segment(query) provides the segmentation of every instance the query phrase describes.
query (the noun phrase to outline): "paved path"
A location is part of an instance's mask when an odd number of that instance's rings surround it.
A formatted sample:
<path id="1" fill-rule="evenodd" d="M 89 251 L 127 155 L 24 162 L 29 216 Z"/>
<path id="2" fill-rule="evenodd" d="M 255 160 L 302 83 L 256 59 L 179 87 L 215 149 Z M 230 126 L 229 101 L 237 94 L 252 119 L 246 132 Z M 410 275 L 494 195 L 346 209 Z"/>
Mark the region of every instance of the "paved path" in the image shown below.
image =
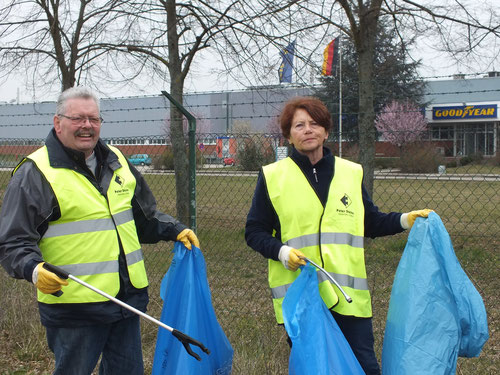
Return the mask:
<path id="1" fill-rule="evenodd" d="M 451 181 L 471 181 L 494 182 L 500 182 L 500 175 L 496 174 L 436 174 L 416 174 L 396 172 L 386 171 L 375 171 L 374 178 L 377 180 L 428 180 Z M 250 177 L 259 175 L 257 171 L 240 171 L 236 169 L 228 168 L 222 168 L 218 170 L 197 170 L 196 175 L 205 175 L 221 177 Z M 136 168 L 142 173 L 147 174 L 161 174 L 174 175 L 173 171 L 154 170 L 149 166 L 140 166 Z M 12 171 L 12 168 L 0 168 L 1 171 Z"/>

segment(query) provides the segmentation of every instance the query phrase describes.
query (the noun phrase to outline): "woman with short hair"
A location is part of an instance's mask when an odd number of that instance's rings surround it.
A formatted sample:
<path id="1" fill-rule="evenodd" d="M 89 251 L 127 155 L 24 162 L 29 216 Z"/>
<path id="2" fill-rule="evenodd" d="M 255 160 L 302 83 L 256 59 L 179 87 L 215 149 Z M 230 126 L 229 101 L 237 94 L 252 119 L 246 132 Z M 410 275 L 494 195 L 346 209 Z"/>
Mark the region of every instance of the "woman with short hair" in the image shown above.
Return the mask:
<path id="1" fill-rule="evenodd" d="M 363 169 L 359 164 L 334 156 L 330 150 L 324 146 L 332 126 L 331 116 L 326 107 L 320 100 L 313 97 L 296 97 L 286 103 L 280 116 L 280 126 L 283 135 L 293 147 L 291 155 L 284 159 L 263 167 L 259 175 L 251 207 L 247 218 L 245 236 L 248 245 L 269 260 L 269 280 L 277 322 L 283 325 L 282 302 L 288 288 L 298 276 L 297 268 L 301 265 L 305 265 L 304 256 L 318 264 L 332 274 L 352 298 L 353 303 L 346 303 L 336 286 L 327 279 L 319 279 L 320 295 L 334 317 L 366 374 L 381 374 L 373 347 L 372 311 L 364 258 L 364 237 L 376 237 L 395 234 L 411 227 L 417 216 L 427 217 L 430 210 L 413 211 L 409 213 L 381 213 L 375 205 L 363 185 Z"/>

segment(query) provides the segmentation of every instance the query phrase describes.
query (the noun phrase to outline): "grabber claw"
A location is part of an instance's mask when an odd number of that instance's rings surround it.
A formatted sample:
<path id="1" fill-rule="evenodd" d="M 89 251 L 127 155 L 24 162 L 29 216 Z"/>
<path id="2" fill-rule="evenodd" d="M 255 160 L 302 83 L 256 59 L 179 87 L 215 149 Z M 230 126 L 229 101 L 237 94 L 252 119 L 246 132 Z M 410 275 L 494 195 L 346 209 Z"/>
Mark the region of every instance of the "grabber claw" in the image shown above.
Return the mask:
<path id="1" fill-rule="evenodd" d="M 201 359 L 199 355 L 193 352 L 189 344 L 195 345 L 201 348 L 206 354 L 210 354 L 210 352 L 202 343 L 179 331 L 154 318 L 130 305 L 116 298 L 72 275 L 61 268 L 48 263 L 46 263 L 42 266 L 60 277 L 66 279 L 68 278 L 84 286 L 105 297 L 115 303 L 147 319 L 161 327 L 165 328 L 175 336 L 181 342 L 188 353 L 195 358 L 200 361 Z"/>
<path id="2" fill-rule="evenodd" d="M 191 349 L 190 344 L 200 347 L 202 351 L 206 353 L 206 354 L 210 354 L 210 351 L 200 342 L 194 339 L 180 331 L 173 329 L 172 334 L 174 336 L 181 342 L 185 349 L 188 353 L 199 361 L 201 361 L 201 360 L 200 356 Z"/>

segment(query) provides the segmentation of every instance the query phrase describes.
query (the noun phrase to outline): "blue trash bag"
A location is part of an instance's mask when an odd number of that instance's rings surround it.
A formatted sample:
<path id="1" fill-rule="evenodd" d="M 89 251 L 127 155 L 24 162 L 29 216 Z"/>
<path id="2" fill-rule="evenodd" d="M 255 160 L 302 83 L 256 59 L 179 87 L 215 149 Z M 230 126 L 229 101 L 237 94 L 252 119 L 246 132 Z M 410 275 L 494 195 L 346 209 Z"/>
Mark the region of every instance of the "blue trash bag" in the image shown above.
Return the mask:
<path id="1" fill-rule="evenodd" d="M 207 280 L 205 262 L 201 250 L 193 246 L 193 250 L 189 250 L 180 242 L 176 242 L 174 246 L 174 256 L 170 267 L 162 281 L 161 288 L 161 296 L 164 302 L 161 317 L 162 322 L 186 334 L 205 345 L 210 351 L 209 356 L 198 347 L 190 344 L 191 349 L 201 357 L 201 362 L 187 353 L 181 342 L 174 337 L 170 332 L 163 328 L 159 328 L 153 365 L 152 375 L 185 375 L 194 374 L 198 375 L 209 374 L 230 374 L 232 367 L 233 350 L 223 330 L 217 320 L 211 301 L 211 294 Z"/>
<path id="2" fill-rule="evenodd" d="M 432 211 L 427 219 L 417 218 L 411 231 L 396 273 L 391 295 L 383 344 L 382 361 L 382 370 L 384 375 L 425 374 L 455 374 L 457 357 L 474 357 L 479 355 L 484 344 L 489 338 L 486 312 L 483 300 L 461 267 L 453 249 L 451 240 L 439 216 Z"/>
<path id="3" fill-rule="evenodd" d="M 347 375 L 365 374 L 335 320 L 324 303 L 319 293 L 317 273 L 316 268 L 308 263 L 306 266 L 301 267 L 301 273 L 287 291 L 282 305 L 285 328 L 292 342 L 292 346 L 289 361 L 289 374 L 304 375 Z"/>

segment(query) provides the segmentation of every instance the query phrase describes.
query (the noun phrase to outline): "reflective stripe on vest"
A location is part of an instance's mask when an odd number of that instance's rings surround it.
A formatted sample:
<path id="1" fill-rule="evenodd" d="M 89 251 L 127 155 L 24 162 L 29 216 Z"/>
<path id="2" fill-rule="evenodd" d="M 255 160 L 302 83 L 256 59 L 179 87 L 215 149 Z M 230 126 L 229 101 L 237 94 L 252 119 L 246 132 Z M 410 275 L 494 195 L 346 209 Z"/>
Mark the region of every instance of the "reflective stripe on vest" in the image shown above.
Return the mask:
<path id="1" fill-rule="evenodd" d="M 330 185 L 326 207 L 322 205 L 313 188 L 298 166 L 289 157 L 263 168 L 268 194 L 280 221 L 281 233 L 281 241 L 289 246 L 299 249 L 308 257 L 319 264 L 329 272 L 354 300 L 349 305 L 334 285 L 319 271 L 318 276 L 320 293 L 327 306 L 342 314 L 363 317 L 371 317 L 371 305 L 364 263 L 364 209 L 361 190 L 362 178 L 362 169 L 360 165 L 335 157 L 335 173 Z M 282 323 L 281 304 L 288 288 L 301 271 L 294 272 L 286 270 L 279 261 L 269 260 L 269 280 L 277 322 Z M 337 295 L 341 297 L 336 306 Z"/>
<path id="2" fill-rule="evenodd" d="M 354 289 L 364 290 L 368 290 L 368 284 L 366 279 L 360 278 L 356 278 L 348 275 L 344 275 L 331 272 L 327 273 L 334 278 L 342 287 L 348 287 Z M 271 289 L 271 293 L 273 298 L 284 298 L 288 289 L 292 284 L 286 284 Z M 328 277 L 322 272 L 318 270 L 317 272 L 318 282 L 320 283 L 324 281 L 330 281 Z"/>
<path id="3" fill-rule="evenodd" d="M 63 265 L 59 267 L 69 273 L 75 276 L 90 275 L 119 272 L 119 265 L 118 261 L 114 260 L 113 261 L 109 261 L 93 263 Z M 142 250 L 139 249 L 135 251 L 126 255 L 126 261 L 128 265 L 134 264 L 143 260 Z"/>
<path id="4" fill-rule="evenodd" d="M 142 251 L 138 239 L 131 205 L 136 183 L 135 178 L 129 168 L 126 160 L 119 150 L 109 147 L 118 157 L 122 167 L 115 170 L 105 197 L 100 193 L 86 177 L 72 170 L 64 168 L 54 168 L 50 166 L 46 147 L 43 147 L 27 157 L 35 162 L 38 168 L 44 175 L 54 191 L 62 216 L 57 220 L 49 223 L 48 229 L 39 243 L 43 259 L 62 268 L 108 294 L 116 296 L 120 287 L 118 258 L 120 253 L 120 244 L 123 249 L 131 283 L 135 288 L 143 288 L 148 285 Z M 107 301 L 107 299 L 69 279 L 69 285 L 64 288 L 64 293 L 60 298 L 38 292 L 39 301 L 45 303 L 82 303 Z"/>
<path id="5" fill-rule="evenodd" d="M 120 225 L 133 220 L 132 210 L 130 209 L 113 216 L 113 218 L 87 220 L 83 220 L 75 222 L 56 224 L 50 225 L 45 234 L 43 238 L 47 238 L 73 234 L 109 230 L 115 230 L 115 225 Z"/>
<path id="6" fill-rule="evenodd" d="M 351 234 L 347 233 L 321 233 L 321 245 L 333 244 L 344 244 L 355 247 L 362 248 L 364 247 L 364 236 L 355 236 Z M 318 239 L 320 234 L 314 233 L 293 238 L 285 242 L 284 244 L 297 249 L 310 246 L 317 246 L 319 243 Z"/>

